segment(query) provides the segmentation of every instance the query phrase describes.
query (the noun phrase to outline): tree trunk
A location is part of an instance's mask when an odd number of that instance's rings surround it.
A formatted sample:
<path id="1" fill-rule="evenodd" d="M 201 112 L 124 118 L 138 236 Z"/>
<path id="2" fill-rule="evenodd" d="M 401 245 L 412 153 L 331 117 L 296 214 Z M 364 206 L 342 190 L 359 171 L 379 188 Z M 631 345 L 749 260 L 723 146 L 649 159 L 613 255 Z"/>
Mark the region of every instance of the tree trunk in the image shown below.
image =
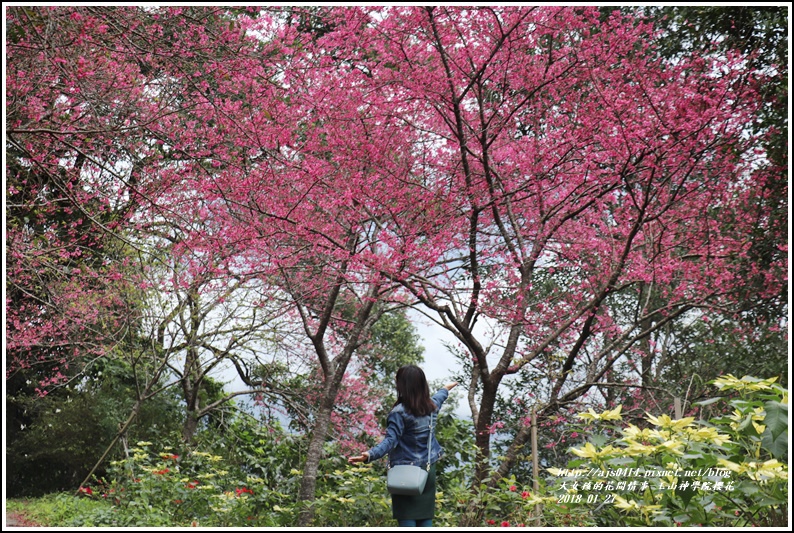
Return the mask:
<path id="1" fill-rule="evenodd" d="M 299 514 L 298 525 L 307 528 L 313 517 L 312 505 L 315 499 L 316 481 L 324 444 L 331 424 L 331 416 L 335 407 L 336 399 L 352 354 L 359 345 L 359 339 L 376 321 L 380 313 L 373 314 L 373 309 L 380 287 L 380 282 L 372 284 L 367 293 L 366 302 L 358 311 L 355 325 L 351 331 L 345 347 L 334 360 L 329 360 L 322 342 L 324 326 L 312 339 L 325 375 L 323 393 L 309 444 L 299 496 L 300 500 L 304 506 Z M 326 319 L 330 319 L 333 305 L 327 305 Z M 333 304 L 337 296 L 332 294 L 328 304 Z"/>
<path id="2" fill-rule="evenodd" d="M 185 375 L 182 379 L 182 390 L 184 395 L 186 412 L 185 419 L 182 430 L 183 441 L 188 444 L 192 441 L 196 434 L 200 417 L 199 412 L 200 407 L 199 394 L 200 385 L 197 382 L 197 378 L 186 368 Z"/>
<path id="3" fill-rule="evenodd" d="M 651 343 L 651 335 L 642 338 L 638 344 L 640 355 L 640 365 L 641 383 L 643 387 L 648 387 L 652 385 L 653 376 L 652 369 L 655 356 Z M 654 299 L 653 290 L 653 286 L 644 284 L 640 284 L 640 301 L 643 305 L 643 309 L 650 309 Z M 641 331 L 649 331 L 653 329 L 654 321 L 647 313 L 645 313 L 646 318 L 640 320 L 639 325 Z"/>
<path id="4" fill-rule="evenodd" d="M 475 427 L 475 442 L 478 450 L 475 467 L 475 472 L 471 490 L 475 493 L 490 474 L 490 443 L 491 433 L 490 428 L 494 411 L 497 388 L 483 380 L 483 392 L 480 404 L 480 408 Z M 474 498 L 460 520 L 460 526 L 465 527 L 475 527 L 481 525 L 485 511 L 478 499 Z"/>
<path id="5" fill-rule="evenodd" d="M 193 439 L 197 431 L 199 418 L 198 420 L 196 411 L 188 411 L 186 415 L 185 421 L 183 425 L 182 436 L 185 443 L 189 444 Z"/>
<path id="6" fill-rule="evenodd" d="M 490 470 L 489 460 L 490 452 L 491 427 L 496 397 L 496 388 L 489 385 L 484 385 L 475 432 L 475 440 L 478 450 L 477 461 L 475 467 L 475 474 L 473 482 L 473 487 L 478 487 L 480 483 L 488 477 Z"/>
<path id="7" fill-rule="evenodd" d="M 338 391 L 339 385 L 329 379 L 329 384 L 325 389 L 322 400 L 311 435 L 298 499 L 306 506 L 301 510 L 298 520 L 298 527 L 309 527 L 314 515 L 312 504 L 315 498 L 317 475 L 325 441 L 327 436 L 331 421 L 331 416 Z"/>

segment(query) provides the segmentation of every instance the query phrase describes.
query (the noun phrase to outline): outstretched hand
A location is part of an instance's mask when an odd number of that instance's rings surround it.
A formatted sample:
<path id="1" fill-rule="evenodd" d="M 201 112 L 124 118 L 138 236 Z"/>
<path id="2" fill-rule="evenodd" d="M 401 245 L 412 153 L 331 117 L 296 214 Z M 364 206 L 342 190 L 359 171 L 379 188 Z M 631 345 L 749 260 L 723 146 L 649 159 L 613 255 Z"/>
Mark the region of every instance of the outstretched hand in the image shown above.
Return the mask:
<path id="1" fill-rule="evenodd" d="M 363 454 L 356 456 L 352 456 L 348 458 L 348 463 L 353 464 L 363 462 L 367 462 L 369 456 L 367 452 L 364 452 Z"/>
<path id="2" fill-rule="evenodd" d="M 449 391 L 450 390 L 459 384 L 457 383 L 459 382 L 453 382 L 444 386 L 445 389 Z"/>

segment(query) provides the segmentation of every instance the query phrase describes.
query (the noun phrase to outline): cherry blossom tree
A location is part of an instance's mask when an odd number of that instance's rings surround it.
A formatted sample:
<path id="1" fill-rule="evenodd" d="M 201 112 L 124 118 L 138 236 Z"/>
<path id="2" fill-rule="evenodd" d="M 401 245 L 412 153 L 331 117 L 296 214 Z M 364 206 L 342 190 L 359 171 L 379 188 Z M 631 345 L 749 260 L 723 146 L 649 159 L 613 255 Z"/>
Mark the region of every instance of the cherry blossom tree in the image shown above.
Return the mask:
<path id="1" fill-rule="evenodd" d="M 104 234 L 147 255 L 167 238 L 167 255 L 151 254 L 168 267 L 160 323 L 177 327 L 169 338 L 195 361 L 237 360 L 238 336 L 200 339 L 224 326 L 206 328 L 194 319 L 237 300 L 226 292 L 250 286 L 299 324 L 300 345 L 318 379 L 301 501 L 313 500 L 319 462 L 333 423 L 374 431 L 375 421 L 365 416 L 339 418 L 340 391 L 354 407 L 371 409 L 363 383 L 351 363 L 384 313 L 413 304 L 454 334 L 470 357 L 469 396 L 480 453 L 474 483 L 495 482 L 509 471 L 530 434 L 527 423 L 518 430 L 505 459 L 491 470 L 490 443 L 497 425 L 495 403 L 507 384 L 528 372 L 544 384 L 542 397 L 526 398 L 525 405 L 546 417 L 606 382 L 617 362 L 654 365 L 648 338 L 679 318 L 695 320 L 727 304 L 743 283 L 735 261 L 748 253 L 753 224 L 745 209 L 761 176 L 750 171 L 765 155 L 746 126 L 758 107 L 755 88 L 762 78 L 738 55 L 682 57 L 670 63 L 654 52 L 651 25 L 618 13 L 601 21 L 597 10 L 583 7 L 358 7 L 346 8 L 17 8 L 10 12 L 7 145 L 18 163 L 10 194 L 24 193 L 13 235 L 20 248 L 19 265 L 39 242 L 23 211 L 66 209 Z M 16 343 L 37 325 L 73 339 L 60 314 L 7 299 Z M 15 267 L 9 277 L 23 292 L 37 267 Z M 112 260 L 96 277 L 102 282 L 120 276 Z M 755 271 L 754 282 L 765 275 L 769 291 L 775 292 L 782 280 Z M 76 229 L 49 250 L 72 249 Z M 101 282 L 79 288 L 99 301 Z M 45 178 L 40 188 L 24 174 L 30 169 Z M 195 386 L 187 365 L 176 373 Z M 252 337 L 266 323 L 249 322 Z M 149 291 L 147 278 L 129 279 Z M 104 317 L 107 303 L 93 306 Z M 51 287 L 45 276 L 36 287 Z"/>
<path id="2" fill-rule="evenodd" d="M 355 96 L 348 94 L 345 108 L 332 100 L 344 94 L 343 85 L 330 92 L 324 107 L 315 105 L 333 83 L 355 84 L 358 71 L 342 75 L 327 70 L 324 78 L 303 85 L 318 58 L 297 53 L 299 44 L 287 33 L 275 44 L 248 34 L 243 26 L 251 22 L 240 12 L 198 8 L 87 8 L 20 8 L 11 13 L 9 100 L 15 103 L 6 128 L 20 167 L 34 167 L 63 191 L 74 191 L 62 202 L 92 222 L 91 230 L 130 247 L 141 259 L 134 284 L 149 295 L 136 330 L 151 340 L 150 353 L 167 363 L 179 379 L 189 411 L 184 437 L 192 435 L 197 419 L 211 407 L 197 404 L 202 379 L 222 361 L 232 361 L 248 385 L 256 385 L 238 351 L 252 350 L 250 340 L 265 325 L 255 317 L 256 302 L 250 302 L 246 334 L 236 330 L 245 319 L 234 309 L 231 316 L 217 313 L 241 302 L 239 290 L 246 284 L 259 284 L 259 302 L 287 302 L 314 354 L 314 363 L 320 379 L 302 498 L 312 499 L 317 466 L 333 418 L 343 431 L 350 421 L 335 415 L 340 390 L 357 406 L 368 400 L 362 380 L 346 373 L 347 365 L 377 319 L 390 308 L 382 303 L 390 282 L 359 257 L 378 258 L 379 212 L 393 204 L 386 188 L 373 189 L 363 205 L 358 203 L 371 177 L 408 165 L 396 150 L 378 150 L 402 142 L 377 127 L 381 117 L 357 110 Z M 61 314 L 47 315 L 47 328 L 69 338 L 92 316 L 77 309 L 71 323 Z M 19 301 L 9 300 L 6 307 L 15 312 L 19 343 L 39 313 L 36 308 L 15 308 Z M 377 428 L 373 416 L 364 414 L 356 427 L 372 432 Z M 98 283 L 80 285 L 80 302 L 97 293 Z M 360 123 L 363 142 L 346 130 L 348 119 Z M 22 269 L 15 269 L 9 279 L 22 285 Z M 108 309 L 95 303 L 90 310 L 102 317 Z M 375 168 L 378 160 L 397 159 L 382 170 Z M 22 177 L 17 190 L 24 190 L 31 184 Z M 65 239 L 62 248 L 74 247 L 75 239 Z M 267 393 L 273 390 L 251 388 L 249 393 Z M 43 196 L 33 191 L 27 202 Z"/>
<path id="3" fill-rule="evenodd" d="M 543 416 L 576 399 L 603 380 L 616 361 L 641 359 L 640 342 L 679 316 L 696 317 L 730 301 L 729 296 L 743 284 L 731 260 L 747 252 L 752 221 L 742 217 L 742 202 L 754 189 L 752 166 L 758 157 L 744 127 L 752 119 L 758 102 L 753 88 L 761 74 L 747 69 L 741 57 L 728 54 L 719 58 L 687 57 L 672 65 L 653 52 L 651 27 L 617 14 L 600 23 L 597 11 L 583 8 L 402 8 L 329 10 L 332 30 L 317 40 L 319 46 L 367 71 L 371 99 L 380 95 L 400 118 L 428 141 L 413 152 L 426 180 L 416 191 L 435 186 L 441 202 L 426 201 L 423 216 L 408 221 L 401 217 L 400 249 L 407 252 L 421 241 L 405 225 L 430 223 L 442 229 L 434 259 L 406 274 L 384 270 L 458 338 L 473 360 L 469 395 L 482 456 L 474 484 L 487 478 L 494 406 L 501 384 L 528 366 L 548 379 L 544 398 L 531 402 Z M 491 479 L 492 483 L 507 472 L 530 434 L 528 425 L 515 436 L 514 445 Z M 769 276 L 766 286 L 773 290 L 781 281 Z"/>
<path id="4" fill-rule="evenodd" d="M 6 320 L 10 373 L 16 369 L 43 365 L 42 390 L 65 379 L 69 365 L 105 354 L 134 328 L 138 310 L 128 291 L 136 284 L 128 268 L 130 256 L 113 236 L 132 208 L 129 181 L 109 179 L 123 147 L 107 135 L 132 134 L 125 122 L 136 101 L 134 72 L 122 68 L 109 55 L 87 66 L 90 46 L 83 37 L 86 21 L 80 12 L 17 7 L 8 11 L 7 120 L 6 124 L 7 220 L 6 236 L 8 297 L 6 301 Z M 125 98 L 115 98 L 126 88 Z M 111 173 L 100 172 L 105 164 Z"/>
<path id="5" fill-rule="evenodd" d="M 391 111 L 361 100 L 366 74 L 352 65 L 337 65 L 322 54 L 304 51 L 312 42 L 284 20 L 263 18 L 252 31 L 273 37 L 263 45 L 262 56 L 273 61 L 264 67 L 252 64 L 244 71 L 230 71 L 229 90 L 246 95 L 267 93 L 267 97 L 242 112 L 234 108 L 219 118 L 221 128 L 243 132 L 236 140 L 238 152 L 222 158 L 210 179 L 202 183 L 201 197 L 218 208 L 212 217 L 224 220 L 217 238 L 239 247 L 238 266 L 278 288 L 289 299 L 313 351 L 319 378 L 300 499 L 313 500 L 319 462 L 346 381 L 348 391 L 356 382 L 347 369 L 356 351 L 367 342 L 375 322 L 392 307 L 405 305 L 393 289 L 399 285 L 382 274 L 405 258 L 393 251 L 394 220 L 418 215 L 423 206 L 412 190 L 394 188 L 395 180 L 414 181 L 411 152 L 414 136 L 392 124 Z M 375 432 L 373 397 L 346 422 Z M 263 85 L 253 69 L 260 68 L 271 77 L 271 85 Z M 311 513 L 305 513 L 300 521 L 307 524 Z M 218 108 L 233 104 L 219 100 Z"/>

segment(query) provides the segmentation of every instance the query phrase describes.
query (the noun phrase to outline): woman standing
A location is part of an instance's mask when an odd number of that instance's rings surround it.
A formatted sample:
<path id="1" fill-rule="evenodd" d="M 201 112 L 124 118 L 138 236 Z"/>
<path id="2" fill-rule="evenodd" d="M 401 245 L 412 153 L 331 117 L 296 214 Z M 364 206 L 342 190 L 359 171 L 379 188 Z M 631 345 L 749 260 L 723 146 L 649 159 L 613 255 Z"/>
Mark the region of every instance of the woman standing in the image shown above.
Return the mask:
<path id="1" fill-rule="evenodd" d="M 388 416 L 386 436 L 378 445 L 358 456 L 353 456 L 348 459 L 348 463 L 371 462 L 389 454 L 389 467 L 409 464 L 422 466 L 428 462 L 428 444 L 431 428 L 432 414 L 437 413 L 448 396 L 450 390 L 456 386 L 457 381 L 440 388 L 431 398 L 424 372 L 414 364 L 400 367 L 396 375 L 397 401 Z M 392 495 L 393 516 L 400 526 L 410 526 L 431 527 L 435 509 L 435 464 L 444 452 L 433 434 L 430 444 L 429 460 L 431 465 L 424 491 L 419 496 Z"/>

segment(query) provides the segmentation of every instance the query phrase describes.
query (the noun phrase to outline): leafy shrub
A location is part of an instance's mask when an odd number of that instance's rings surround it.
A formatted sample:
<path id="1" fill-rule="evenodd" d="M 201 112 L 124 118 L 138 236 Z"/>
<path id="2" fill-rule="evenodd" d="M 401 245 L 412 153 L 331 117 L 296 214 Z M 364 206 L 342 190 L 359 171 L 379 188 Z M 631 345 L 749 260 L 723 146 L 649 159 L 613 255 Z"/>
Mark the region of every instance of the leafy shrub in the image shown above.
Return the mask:
<path id="1" fill-rule="evenodd" d="M 15 499 L 7 500 L 7 512 L 17 512 L 23 514 L 28 519 L 44 527 L 55 526 L 69 526 L 82 524 L 82 517 L 103 511 L 110 508 L 109 503 L 100 499 L 75 497 L 74 493 L 52 493 L 37 498 Z"/>
<path id="2" fill-rule="evenodd" d="M 81 517 L 82 525 L 115 526 L 187 526 L 198 525 L 203 527 L 260 526 L 273 527 L 289 525 L 292 518 L 288 510 L 296 498 L 301 473 L 292 466 L 300 463 L 302 447 L 295 437 L 285 434 L 276 423 L 266 427 L 242 417 L 228 426 L 225 432 L 211 432 L 201 437 L 195 447 L 173 447 L 140 440 L 125 460 L 112 462 L 106 479 L 84 489 L 84 497 L 109 500 L 112 506 Z"/>
<path id="3" fill-rule="evenodd" d="M 560 502 L 558 497 L 547 490 L 545 483 L 541 482 L 537 491 L 518 484 L 514 476 L 500 480 L 498 488 L 489 488 L 484 484 L 474 493 L 467 485 L 453 488 L 437 495 L 437 517 L 434 525 L 445 527 L 454 527 L 479 521 L 479 526 L 514 527 L 585 527 L 594 525 L 587 508 Z"/>
<path id="4" fill-rule="evenodd" d="M 322 527 L 387 527 L 395 525 L 391 509 L 391 499 L 386 489 L 385 475 L 379 465 L 364 464 L 353 467 L 341 467 L 323 475 L 325 489 L 320 492 L 313 503 L 314 513 L 313 526 Z"/>
<path id="5" fill-rule="evenodd" d="M 786 526 L 788 492 L 787 487 L 788 392 L 775 382 L 776 378 L 763 380 L 747 376 L 741 379 L 728 375 L 710 382 L 726 395 L 695 404 L 703 408 L 727 401 L 728 412 L 704 421 L 689 417 L 675 420 L 666 415 L 647 415 L 648 428 L 630 424 L 620 428 L 622 436 L 610 439 L 601 434 L 592 434 L 588 442 L 570 451 L 581 458 L 569 462 L 567 470 L 551 469 L 558 477 L 555 490 L 572 502 L 590 504 L 599 525 L 607 526 Z M 604 428 L 611 421 L 621 420 L 619 407 L 610 411 L 581 413 L 580 417 Z"/>
<path id="6" fill-rule="evenodd" d="M 567 469 L 548 469 L 553 474 L 534 491 L 512 477 L 503 479 L 497 488 L 470 490 L 464 453 L 449 455 L 439 474 L 435 526 L 456 527 L 464 523 L 482 526 L 554 527 L 707 525 L 712 526 L 786 526 L 787 492 L 788 392 L 772 380 L 726 376 L 713 382 L 722 395 L 699 403 L 701 411 L 717 412 L 708 421 L 648 414 L 639 424 L 622 424 L 621 407 L 599 413 L 591 410 L 578 416 L 587 423 L 588 441 L 570 450 L 577 458 L 568 462 Z M 45 525 L 137 527 L 145 526 L 258 527 L 294 526 L 303 504 L 297 501 L 306 441 L 284 432 L 276 423 L 266 427 L 242 418 L 231 424 L 224 433 L 213 432 L 201 438 L 196 448 L 182 450 L 141 440 L 126 459 L 112 463 L 107 479 L 83 489 L 79 498 L 72 494 L 51 495 L 37 501 L 33 515 L 27 507 L 25 512 Z M 380 463 L 350 467 L 334 443 L 328 443 L 320 466 L 312 525 L 318 527 L 392 527 L 391 500 L 386 490 L 384 465 Z"/>

